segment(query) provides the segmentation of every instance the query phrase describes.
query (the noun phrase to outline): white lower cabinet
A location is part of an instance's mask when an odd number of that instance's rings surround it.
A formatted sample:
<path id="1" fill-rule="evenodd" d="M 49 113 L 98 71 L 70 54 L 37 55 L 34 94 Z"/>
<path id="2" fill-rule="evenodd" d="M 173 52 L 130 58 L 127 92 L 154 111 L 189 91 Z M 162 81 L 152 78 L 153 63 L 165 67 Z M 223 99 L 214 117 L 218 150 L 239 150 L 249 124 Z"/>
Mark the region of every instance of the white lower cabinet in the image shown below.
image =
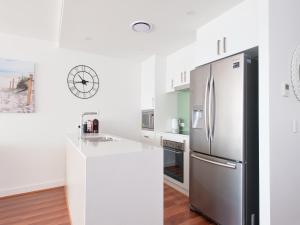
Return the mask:
<path id="1" fill-rule="evenodd" d="M 154 131 L 142 130 L 141 133 L 141 141 L 144 143 L 150 144 L 158 146 L 160 145 L 160 141 L 161 140 L 157 139 L 156 133 Z"/>

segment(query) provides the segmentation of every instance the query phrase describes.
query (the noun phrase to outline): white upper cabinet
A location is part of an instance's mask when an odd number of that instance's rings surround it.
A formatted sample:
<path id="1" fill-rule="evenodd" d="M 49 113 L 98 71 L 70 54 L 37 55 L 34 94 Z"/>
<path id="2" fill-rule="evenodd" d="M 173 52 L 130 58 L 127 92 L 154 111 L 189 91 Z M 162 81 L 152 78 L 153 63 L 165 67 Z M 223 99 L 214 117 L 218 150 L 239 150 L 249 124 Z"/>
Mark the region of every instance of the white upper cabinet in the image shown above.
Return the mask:
<path id="1" fill-rule="evenodd" d="M 167 73 L 166 80 L 167 78 L 166 85 L 167 83 L 166 91 L 169 92 L 175 91 L 175 89 L 187 88 L 189 87 L 190 79 L 190 72 L 194 69 L 195 61 L 195 46 L 196 45 L 192 44 L 184 48 L 179 50 L 171 55 L 167 56 Z"/>
<path id="2" fill-rule="evenodd" d="M 156 64 L 156 58 L 155 56 L 151 56 L 151 57 L 144 61 L 141 66 L 141 108 L 142 110 L 149 109 L 154 109 L 155 107 L 155 84 Z"/>
<path id="3" fill-rule="evenodd" d="M 166 90 L 167 92 L 171 92 L 174 91 L 175 79 L 176 71 L 178 70 L 177 67 L 178 66 L 177 61 L 176 54 L 171 54 L 173 55 L 169 55 L 166 60 Z"/>
<path id="4" fill-rule="evenodd" d="M 196 57 L 196 65 L 198 66 L 229 56 L 254 47 L 258 46 L 258 16 L 257 1 L 253 0 L 246 0 L 204 26 L 197 30 Z"/>

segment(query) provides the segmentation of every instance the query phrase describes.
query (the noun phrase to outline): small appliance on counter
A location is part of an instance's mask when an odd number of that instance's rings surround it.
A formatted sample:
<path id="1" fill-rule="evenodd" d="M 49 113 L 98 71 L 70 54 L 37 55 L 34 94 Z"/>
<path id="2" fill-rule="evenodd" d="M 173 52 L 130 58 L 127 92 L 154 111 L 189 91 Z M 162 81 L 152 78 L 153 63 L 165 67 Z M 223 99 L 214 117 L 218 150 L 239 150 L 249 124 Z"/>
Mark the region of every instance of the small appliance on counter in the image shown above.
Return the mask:
<path id="1" fill-rule="evenodd" d="M 98 115 L 98 112 L 85 112 L 81 114 L 80 123 L 81 124 L 77 127 L 80 128 L 80 136 L 82 139 L 83 135 L 83 134 L 92 133 L 99 133 L 99 120 L 95 118 L 96 119 L 84 121 L 84 116 Z"/>
<path id="2" fill-rule="evenodd" d="M 179 120 L 177 118 L 173 118 L 171 121 L 171 132 L 177 134 L 179 133 Z"/>
<path id="3" fill-rule="evenodd" d="M 84 133 L 99 133 L 99 123 L 98 119 L 93 119 L 95 120 L 89 120 L 85 121 L 83 125 L 83 129 Z"/>
<path id="4" fill-rule="evenodd" d="M 93 122 L 93 133 L 99 133 L 99 120 L 98 119 L 94 119 Z"/>
<path id="5" fill-rule="evenodd" d="M 178 134 L 182 134 L 187 133 L 184 130 L 185 124 L 183 119 L 173 118 L 171 121 L 171 133 Z"/>

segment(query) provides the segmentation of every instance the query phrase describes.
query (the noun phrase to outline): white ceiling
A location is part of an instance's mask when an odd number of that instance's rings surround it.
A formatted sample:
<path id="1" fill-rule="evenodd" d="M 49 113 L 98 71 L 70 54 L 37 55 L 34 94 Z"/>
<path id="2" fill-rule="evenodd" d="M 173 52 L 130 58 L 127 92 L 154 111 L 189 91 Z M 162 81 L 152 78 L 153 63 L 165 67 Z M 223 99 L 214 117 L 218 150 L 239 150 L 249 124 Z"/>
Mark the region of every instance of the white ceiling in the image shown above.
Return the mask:
<path id="1" fill-rule="evenodd" d="M 60 20 L 61 16 L 62 0 L 0 0 L 0 33 L 6 33 L 16 35 L 23 36 L 45 40 L 53 41 L 57 41 L 59 37 L 59 28 Z"/>
<path id="2" fill-rule="evenodd" d="M 75 48 L 111 56 L 130 57 L 135 57 L 149 55 L 155 53 L 169 53 L 194 41 L 196 34 L 195 29 L 242 1 L 243 0 L 143 0 L 64 0 L 64 7 L 60 43 L 62 47 Z M 153 33 L 136 33 L 131 30 L 129 26 L 132 22 L 137 20 L 143 20 L 148 21 L 154 25 Z M 88 36 L 91 40 L 85 40 Z"/>
<path id="3" fill-rule="evenodd" d="M 244 0 L 132 0 L 22 0 L 0 0 L 0 32 L 53 41 L 59 41 L 61 47 L 81 50 L 109 56 L 141 58 L 155 53 L 164 54 L 169 53 L 190 43 L 195 40 L 196 32 L 194 30 Z M 129 26 L 132 22 L 138 20 L 144 20 L 153 24 L 155 29 L 150 33 L 137 33 L 132 31 Z"/>

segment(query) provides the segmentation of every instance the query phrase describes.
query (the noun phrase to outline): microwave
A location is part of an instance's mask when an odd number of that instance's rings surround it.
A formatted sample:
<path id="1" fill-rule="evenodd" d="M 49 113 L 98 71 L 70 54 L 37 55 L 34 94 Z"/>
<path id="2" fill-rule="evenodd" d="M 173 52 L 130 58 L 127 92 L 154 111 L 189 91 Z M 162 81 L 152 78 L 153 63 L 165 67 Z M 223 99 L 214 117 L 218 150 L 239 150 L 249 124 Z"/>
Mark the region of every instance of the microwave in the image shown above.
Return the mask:
<path id="1" fill-rule="evenodd" d="M 154 110 L 150 109 L 152 110 L 142 110 L 142 129 L 147 130 L 154 130 Z"/>

